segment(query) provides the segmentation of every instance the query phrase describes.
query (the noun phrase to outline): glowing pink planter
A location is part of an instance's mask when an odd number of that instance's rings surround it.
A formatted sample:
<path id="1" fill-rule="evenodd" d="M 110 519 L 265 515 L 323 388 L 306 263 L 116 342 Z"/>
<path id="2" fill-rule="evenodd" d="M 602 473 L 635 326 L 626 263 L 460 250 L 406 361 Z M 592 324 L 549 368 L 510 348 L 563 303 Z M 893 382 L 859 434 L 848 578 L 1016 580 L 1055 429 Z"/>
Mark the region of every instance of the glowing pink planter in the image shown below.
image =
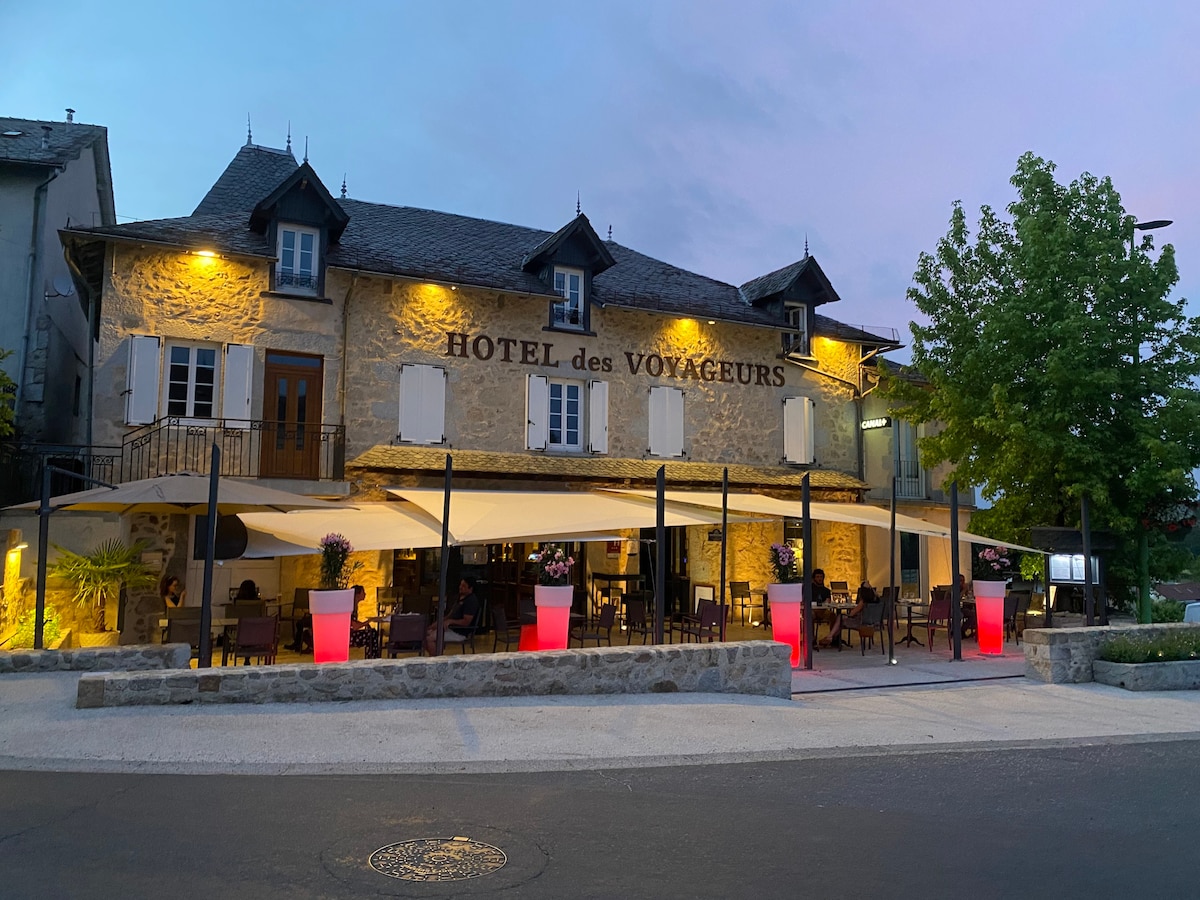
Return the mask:
<path id="1" fill-rule="evenodd" d="M 350 619 L 354 606 L 354 591 L 350 589 L 338 590 L 309 590 L 309 597 L 313 626 L 314 663 L 320 663 L 348 661 Z"/>
<path id="2" fill-rule="evenodd" d="M 798 583 L 768 584 L 767 588 L 772 626 L 772 634 L 775 641 L 787 644 L 791 647 L 790 665 L 794 668 L 800 666 L 802 639 L 803 584 Z"/>
<path id="3" fill-rule="evenodd" d="M 561 586 L 535 585 L 535 605 L 537 609 L 537 645 L 539 650 L 567 649 L 570 612 L 574 594 L 574 587 L 570 585 Z"/>
<path id="4" fill-rule="evenodd" d="M 978 641 L 980 653 L 992 655 L 1003 655 L 1003 624 L 1006 581 L 990 581 L 976 579 L 973 583 L 976 606 Z"/>

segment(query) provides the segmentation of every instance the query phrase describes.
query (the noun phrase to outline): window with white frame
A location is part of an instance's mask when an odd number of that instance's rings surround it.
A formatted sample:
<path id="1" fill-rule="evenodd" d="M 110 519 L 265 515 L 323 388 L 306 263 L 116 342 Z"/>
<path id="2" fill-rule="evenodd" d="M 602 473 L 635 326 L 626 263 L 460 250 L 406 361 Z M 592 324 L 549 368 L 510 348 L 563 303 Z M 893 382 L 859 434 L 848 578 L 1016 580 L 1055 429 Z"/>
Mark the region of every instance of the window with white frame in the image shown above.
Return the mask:
<path id="1" fill-rule="evenodd" d="M 925 495 L 925 486 L 924 471 L 921 465 L 918 447 L 920 435 L 918 427 L 909 422 L 898 419 L 893 419 L 893 439 L 896 443 L 896 458 L 897 496 L 912 499 L 923 499 Z"/>
<path id="2" fill-rule="evenodd" d="M 803 355 L 809 355 L 809 345 L 807 323 L 807 306 L 803 304 L 785 304 L 785 314 L 790 331 L 783 334 L 783 348 L 786 353 L 793 353 Z"/>
<path id="3" fill-rule="evenodd" d="M 526 448 L 535 450 L 578 451 L 586 450 L 593 453 L 607 453 L 608 421 L 608 383 L 594 380 L 587 382 L 551 378 L 539 375 L 529 375 L 526 402 Z"/>
<path id="4" fill-rule="evenodd" d="M 562 267 L 554 267 L 554 291 L 565 299 L 552 303 L 552 325 L 559 327 L 584 329 L 584 274 L 582 270 Z"/>
<path id="5" fill-rule="evenodd" d="M 289 292 L 316 293 L 318 283 L 319 232 L 315 229 L 289 224 L 280 224 L 278 228 L 278 264 L 276 272 L 276 289 Z"/>
<path id="6" fill-rule="evenodd" d="M 218 381 L 218 348 L 214 346 L 186 344 L 167 344 L 164 370 L 165 378 L 163 407 L 165 415 L 189 418 L 216 418 L 216 393 Z"/>
<path id="7" fill-rule="evenodd" d="M 162 338 L 149 335 L 131 335 L 129 345 L 125 397 L 125 423 L 132 425 L 152 424 L 160 415 L 188 419 L 226 418 L 226 427 L 250 428 L 254 351 L 253 346 L 236 344 L 218 345 L 168 340 L 164 350 Z"/>

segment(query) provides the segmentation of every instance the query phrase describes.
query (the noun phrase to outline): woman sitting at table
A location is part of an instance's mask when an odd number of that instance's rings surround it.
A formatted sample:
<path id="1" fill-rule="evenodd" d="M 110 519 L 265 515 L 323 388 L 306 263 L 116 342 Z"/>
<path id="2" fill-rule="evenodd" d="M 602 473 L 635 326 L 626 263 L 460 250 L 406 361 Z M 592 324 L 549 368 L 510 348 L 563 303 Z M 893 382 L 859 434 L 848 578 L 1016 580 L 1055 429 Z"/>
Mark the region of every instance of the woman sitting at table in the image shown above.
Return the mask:
<path id="1" fill-rule="evenodd" d="M 821 646 L 829 646 L 840 647 L 841 641 L 841 634 L 844 628 L 854 628 L 861 624 L 861 617 L 867 603 L 876 602 L 877 598 L 874 589 L 865 579 L 858 590 L 854 607 L 847 613 L 837 616 L 831 629 L 829 636 L 821 642 Z"/>
<path id="2" fill-rule="evenodd" d="M 380 635 L 378 630 L 366 622 L 358 618 L 358 606 L 366 597 L 365 588 L 361 585 L 354 585 L 354 610 L 350 623 L 350 647 L 364 647 L 364 659 L 376 659 L 380 657 Z"/>
<path id="3" fill-rule="evenodd" d="M 183 604 L 186 593 L 178 576 L 168 575 L 162 579 L 160 586 L 160 595 L 167 610 L 180 608 Z"/>

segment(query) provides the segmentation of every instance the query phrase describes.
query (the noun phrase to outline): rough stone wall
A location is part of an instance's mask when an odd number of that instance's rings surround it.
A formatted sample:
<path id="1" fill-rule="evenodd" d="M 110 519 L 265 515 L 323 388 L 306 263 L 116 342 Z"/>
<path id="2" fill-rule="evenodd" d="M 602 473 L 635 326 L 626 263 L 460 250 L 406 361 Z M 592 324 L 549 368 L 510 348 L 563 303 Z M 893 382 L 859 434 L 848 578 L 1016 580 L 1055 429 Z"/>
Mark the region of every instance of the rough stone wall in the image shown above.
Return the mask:
<path id="1" fill-rule="evenodd" d="M 212 258 L 124 245 L 110 247 L 104 287 L 105 307 L 96 362 L 95 414 L 95 443 L 118 446 L 129 428 L 123 424 L 129 335 L 145 334 L 186 341 L 213 344 L 250 344 L 256 347 L 252 417 L 262 418 L 262 382 L 266 348 L 324 356 L 323 423 L 335 423 L 339 420 L 338 391 L 341 363 L 341 306 L 307 300 L 262 296 L 270 282 L 267 262 Z"/>
<path id="2" fill-rule="evenodd" d="M 1093 681 L 1093 663 L 1097 658 L 1103 645 L 1117 636 L 1139 636 L 1153 639 L 1180 630 L 1200 633 L 1200 625 L 1189 623 L 1166 623 L 1150 625 L 1132 625 L 1039 629 L 1026 629 L 1023 633 L 1026 658 L 1026 675 L 1049 683 L 1083 683 Z"/>
<path id="3" fill-rule="evenodd" d="M 448 369 L 446 437 L 451 447 L 516 452 L 524 449 L 526 375 L 535 374 L 578 380 L 601 379 L 609 385 L 609 456 L 642 459 L 649 454 L 648 389 L 664 384 L 684 389 L 685 451 L 689 459 L 777 466 L 783 455 L 782 402 L 785 397 L 808 396 L 816 401 L 818 456 L 822 466 L 857 471 L 853 405 L 847 402 L 850 389 L 778 360 L 779 334 L 765 329 L 721 323 L 713 325 L 615 308 L 592 308 L 592 335 L 546 330 L 549 299 L 359 276 L 355 284 L 350 315 L 350 345 L 356 349 L 348 361 L 348 384 L 370 390 L 352 390 L 347 409 L 348 458 L 397 437 L 400 364 L 407 363 L 438 365 Z M 747 362 L 783 370 L 784 387 L 648 376 L 640 354 Z M 506 363 L 498 338 L 536 342 L 535 363 L 522 365 L 520 344 L 512 346 Z M 448 332 L 467 334 L 465 359 L 457 346 L 452 356 Z M 342 273 L 330 273 L 330 296 L 340 297 Z M 477 348 L 488 360 L 476 358 L 474 340 L 482 335 L 492 339 Z M 591 371 L 586 366 L 592 359 L 602 370 L 607 359 L 610 371 Z M 640 372 L 631 375 L 629 353 Z M 586 367 L 581 371 L 572 365 L 577 356 Z"/>
<path id="4" fill-rule="evenodd" d="M 1096 682 L 1135 691 L 1184 690 L 1200 690 L 1200 660 L 1183 660 L 1158 663 L 1145 663 L 1135 664 L 1117 663 L 1096 659 L 1093 663 L 1093 675 Z"/>
<path id="5" fill-rule="evenodd" d="M 188 517 L 183 515 L 155 514 L 139 514 L 129 516 L 130 542 L 145 541 L 147 553 L 162 553 L 163 571 L 156 573 L 158 580 L 165 574 L 175 575 L 185 580 L 188 557 Z M 163 604 L 157 584 L 144 589 L 127 591 L 124 627 L 120 640 L 123 645 L 149 644 L 158 641 L 160 633 L 158 623 L 164 613 Z M 200 584 L 188 586 L 189 595 L 198 597 L 203 588 Z M 106 620 L 111 627 L 116 627 L 115 613 L 109 613 Z"/>
<path id="6" fill-rule="evenodd" d="M 0 651 L 0 674 L 54 671 L 115 672 L 120 671 L 169 670 L 187 670 L 190 664 L 191 650 L 187 644 L 122 646 L 55 650 L 42 650 Z"/>
<path id="7" fill-rule="evenodd" d="M 813 531 L 817 563 L 826 572 L 826 584 L 833 580 L 846 580 L 853 591 L 863 579 L 862 542 L 862 527 L 855 524 L 819 521 L 814 523 Z"/>
<path id="8" fill-rule="evenodd" d="M 80 679 L 77 696 L 78 708 L 191 703 L 246 703 L 445 698 L 458 697 L 667 693 L 674 692 L 736 693 L 788 698 L 792 687 L 788 646 L 768 641 L 734 643 L 595 648 L 531 653 L 501 653 L 392 660 L 365 660 L 342 664 L 307 664 L 127 674 L 121 673 L 85 675 Z"/>

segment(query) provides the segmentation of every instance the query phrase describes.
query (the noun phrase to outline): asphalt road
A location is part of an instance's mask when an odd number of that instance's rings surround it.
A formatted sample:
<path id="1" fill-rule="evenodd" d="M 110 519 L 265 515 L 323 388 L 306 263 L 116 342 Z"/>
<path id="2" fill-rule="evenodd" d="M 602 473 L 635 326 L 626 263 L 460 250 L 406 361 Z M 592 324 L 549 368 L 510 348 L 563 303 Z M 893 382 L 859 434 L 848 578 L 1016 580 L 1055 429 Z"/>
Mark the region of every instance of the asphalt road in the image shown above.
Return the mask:
<path id="1" fill-rule="evenodd" d="M 1177 741 L 804 760 L 792 762 L 541 774 L 376 777 L 99 775 L 0 772 L 0 898 L 285 898 L 505 896 L 527 898 L 789 897 L 990 898 L 1196 897 L 1200 892 L 1194 840 L 1200 832 L 1200 780 L 1194 776 L 1198 741 Z M 373 850 L 397 841 L 462 836 L 500 848 L 508 858 L 502 869 L 471 880 L 436 884 L 405 882 L 380 874 L 366 865 Z"/>

